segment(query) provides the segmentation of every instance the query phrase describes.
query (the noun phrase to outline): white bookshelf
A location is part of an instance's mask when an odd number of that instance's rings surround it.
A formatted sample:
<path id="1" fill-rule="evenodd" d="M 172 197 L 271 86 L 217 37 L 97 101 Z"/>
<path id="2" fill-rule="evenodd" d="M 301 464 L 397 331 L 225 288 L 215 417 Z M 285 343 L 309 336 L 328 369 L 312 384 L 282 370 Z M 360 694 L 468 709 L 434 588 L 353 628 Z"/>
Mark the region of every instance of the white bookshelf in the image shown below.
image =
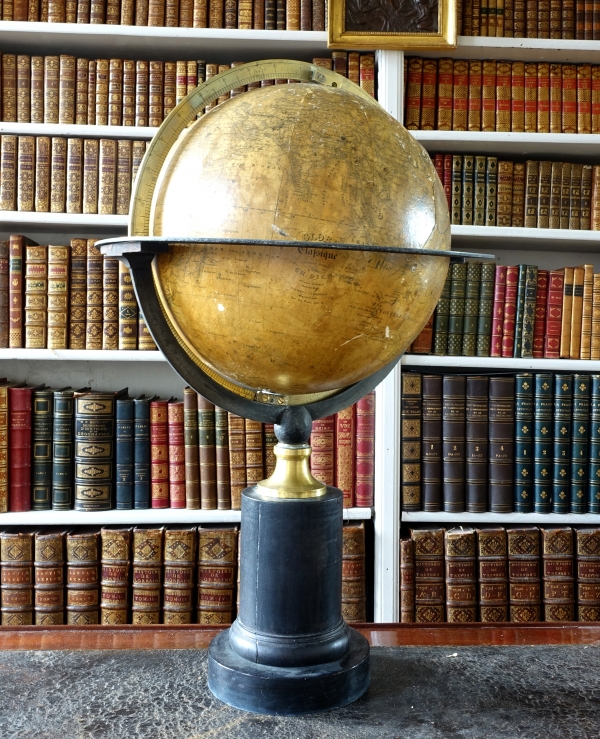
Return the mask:
<path id="1" fill-rule="evenodd" d="M 600 249 L 600 232 L 576 230 L 481 226 L 451 225 L 453 248 L 459 249 L 472 247 L 483 253 L 487 253 L 505 249 L 525 249 L 531 251 L 556 251 L 561 252 L 576 251 L 580 253 L 598 253 Z"/>
<path id="2" fill-rule="evenodd" d="M 469 513 L 425 512 L 421 511 L 413 512 L 402 511 L 402 521 L 409 524 L 433 524 L 440 523 L 457 525 L 466 524 L 475 526 L 483 524 L 490 525 L 525 525 L 540 524 L 548 526 L 563 525 L 600 525 L 600 514 L 562 514 L 518 513 L 514 512 L 510 513 Z"/>
<path id="3" fill-rule="evenodd" d="M 143 140 L 151 139 L 159 128 L 152 127 L 118 126 L 59 124 L 33 123 L 0 122 L 0 134 L 58 136 L 88 138 L 109 138 Z"/>
<path id="4" fill-rule="evenodd" d="M 486 59 L 528 61 L 532 62 L 547 61 L 569 63 L 580 63 L 585 62 L 595 64 L 600 63 L 600 41 L 511 38 L 479 37 L 458 36 L 457 48 L 448 50 L 406 53 L 411 56 L 466 58 L 464 59 Z"/>
<path id="5" fill-rule="evenodd" d="M 584 360 L 529 358 L 510 358 L 420 355 L 407 354 L 402 357 L 400 364 L 404 367 L 417 368 L 421 371 L 431 368 L 447 368 L 453 371 L 476 369 L 491 371 L 551 372 L 555 371 L 589 373 L 600 373 L 600 361 Z"/>
<path id="6" fill-rule="evenodd" d="M 0 232 L 7 233 L 26 232 L 28 236 L 31 230 L 46 232 L 77 235 L 84 234 L 94 235 L 102 233 L 111 234 L 125 234 L 127 230 L 128 216 L 118 215 L 83 214 L 47 213 L 12 211 L 0 211 Z"/>

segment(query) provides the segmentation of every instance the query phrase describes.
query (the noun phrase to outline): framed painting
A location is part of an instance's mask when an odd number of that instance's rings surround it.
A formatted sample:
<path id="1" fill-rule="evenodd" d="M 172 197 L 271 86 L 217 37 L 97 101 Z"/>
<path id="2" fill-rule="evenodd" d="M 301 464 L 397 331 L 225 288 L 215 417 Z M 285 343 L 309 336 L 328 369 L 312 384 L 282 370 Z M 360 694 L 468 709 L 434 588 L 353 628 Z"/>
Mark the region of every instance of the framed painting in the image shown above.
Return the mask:
<path id="1" fill-rule="evenodd" d="M 456 46 L 457 25 L 456 21 L 457 11 L 456 0 L 328 0 L 328 46 L 332 48 L 355 49 L 437 49 L 452 48 Z"/>

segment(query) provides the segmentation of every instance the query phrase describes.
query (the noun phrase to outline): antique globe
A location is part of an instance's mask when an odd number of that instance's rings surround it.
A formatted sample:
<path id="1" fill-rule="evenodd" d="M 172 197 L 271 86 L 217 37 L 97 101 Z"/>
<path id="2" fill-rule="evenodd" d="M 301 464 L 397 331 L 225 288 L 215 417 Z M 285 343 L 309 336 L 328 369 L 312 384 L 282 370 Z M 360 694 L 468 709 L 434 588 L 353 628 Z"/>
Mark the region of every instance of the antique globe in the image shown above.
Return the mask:
<path id="1" fill-rule="evenodd" d="M 157 344 L 180 377 L 214 403 L 234 413 L 275 424 L 277 467 L 272 477 L 246 489 L 242 496 L 240 606 L 235 624 L 212 641 L 209 657 L 208 684 L 219 698 L 240 708 L 266 713 L 300 713 L 344 705 L 362 695 L 370 683 L 368 642 L 341 619 L 342 492 L 313 478 L 308 469 L 310 422 L 355 402 L 385 376 L 426 323 L 442 291 L 450 259 L 450 225 L 444 191 L 427 152 L 375 100 L 347 79 L 309 63 L 275 60 L 239 66 L 199 86 L 169 115 L 147 150 L 132 195 L 129 238 L 105 240 L 102 251 L 119 257 L 129 266 L 140 307 Z M 292 80 L 303 84 L 270 85 L 228 98 L 229 91 L 264 79 Z M 211 109 L 216 99 L 227 101 Z"/>

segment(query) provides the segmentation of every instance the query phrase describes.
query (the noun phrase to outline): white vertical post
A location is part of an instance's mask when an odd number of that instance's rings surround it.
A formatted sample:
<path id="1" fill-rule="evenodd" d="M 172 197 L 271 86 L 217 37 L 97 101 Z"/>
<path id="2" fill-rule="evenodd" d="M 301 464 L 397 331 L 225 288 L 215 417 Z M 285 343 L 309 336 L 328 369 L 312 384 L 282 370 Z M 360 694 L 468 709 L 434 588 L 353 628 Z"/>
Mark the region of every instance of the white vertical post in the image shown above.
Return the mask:
<path id="1" fill-rule="evenodd" d="M 399 122 L 403 123 L 404 97 L 404 51 L 377 51 L 378 100 L 382 107 Z"/>

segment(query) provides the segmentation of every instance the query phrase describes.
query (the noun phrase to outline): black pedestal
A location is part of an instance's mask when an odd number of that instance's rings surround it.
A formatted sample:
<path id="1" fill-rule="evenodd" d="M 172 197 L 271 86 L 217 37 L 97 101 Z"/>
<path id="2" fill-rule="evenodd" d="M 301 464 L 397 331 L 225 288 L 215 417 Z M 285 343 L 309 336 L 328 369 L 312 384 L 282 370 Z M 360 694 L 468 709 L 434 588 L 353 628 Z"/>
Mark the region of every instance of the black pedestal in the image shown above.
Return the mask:
<path id="1" fill-rule="evenodd" d="M 254 486 L 243 491 L 242 501 L 240 609 L 236 622 L 212 642 L 209 651 L 208 681 L 210 689 L 219 698 L 230 705 L 253 712 L 283 715 L 298 714 L 340 707 L 357 699 L 367 690 L 369 683 L 369 648 L 366 639 L 345 624 L 341 616 L 342 542 L 342 492 L 330 486 L 323 497 L 302 499 L 263 499 Z"/>

